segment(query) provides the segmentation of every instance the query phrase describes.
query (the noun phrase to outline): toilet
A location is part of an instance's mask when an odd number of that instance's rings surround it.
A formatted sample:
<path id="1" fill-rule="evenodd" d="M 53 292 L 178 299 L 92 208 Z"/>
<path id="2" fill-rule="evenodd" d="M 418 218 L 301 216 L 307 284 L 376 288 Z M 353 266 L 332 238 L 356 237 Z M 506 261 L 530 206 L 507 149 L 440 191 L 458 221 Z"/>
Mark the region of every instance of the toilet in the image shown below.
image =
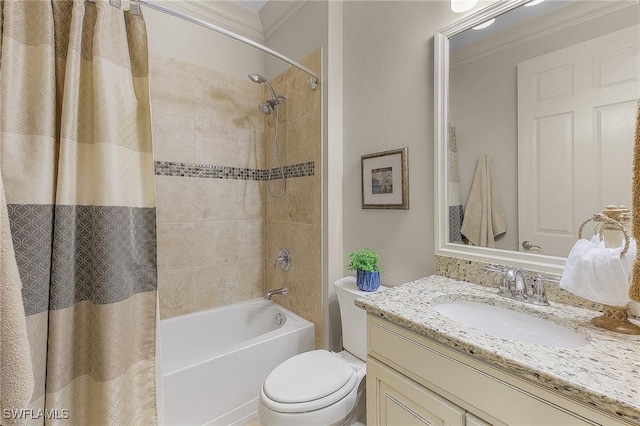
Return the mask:
<path id="1" fill-rule="evenodd" d="M 330 352 L 326 350 L 316 350 L 303 353 L 284 361 L 269 374 L 261 389 L 258 416 L 261 426 L 340 426 L 353 424 L 365 414 L 365 384 L 367 343 L 366 328 L 366 312 L 354 305 L 355 299 L 371 293 L 358 290 L 355 277 L 345 277 L 335 282 L 334 286 L 338 299 L 341 314 L 344 350 L 338 353 Z M 386 288 L 381 286 L 377 291 L 382 291 Z"/>

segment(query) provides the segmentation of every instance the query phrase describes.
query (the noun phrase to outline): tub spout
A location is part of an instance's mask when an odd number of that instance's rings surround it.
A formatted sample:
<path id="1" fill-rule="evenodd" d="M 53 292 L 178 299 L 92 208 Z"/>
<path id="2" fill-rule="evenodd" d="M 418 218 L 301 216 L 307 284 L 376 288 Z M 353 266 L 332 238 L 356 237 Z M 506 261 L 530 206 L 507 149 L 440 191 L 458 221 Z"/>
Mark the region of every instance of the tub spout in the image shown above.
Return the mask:
<path id="1" fill-rule="evenodd" d="M 287 287 L 283 287 L 281 288 L 267 291 L 265 294 L 264 299 L 269 300 L 275 295 L 280 295 L 287 296 L 288 294 L 288 289 Z"/>

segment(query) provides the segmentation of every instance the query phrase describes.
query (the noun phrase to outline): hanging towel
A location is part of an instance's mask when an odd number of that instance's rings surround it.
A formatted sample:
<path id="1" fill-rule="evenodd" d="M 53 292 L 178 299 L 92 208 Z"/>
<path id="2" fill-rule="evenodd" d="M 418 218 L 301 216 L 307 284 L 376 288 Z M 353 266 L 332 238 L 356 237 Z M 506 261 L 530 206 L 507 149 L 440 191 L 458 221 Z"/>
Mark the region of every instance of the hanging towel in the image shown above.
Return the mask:
<path id="1" fill-rule="evenodd" d="M 24 307 L 22 295 L 22 286 L 16 261 L 10 232 L 7 207 L 2 179 L 0 175 L 0 413 L 7 409 L 19 409 L 26 408 L 27 403 L 31 400 L 34 388 L 34 379 L 27 333 Z"/>
<path id="2" fill-rule="evenodd" d="M 459 177 L 457 153 L 457 144 L 456 139 L 455 128 L 449 123 L 448 130 L 448 151 L 447 155 L 448 169 L 448 182 L 447 180 L 448 196 L 449 228 L 449 242 L 458 242 L 462 241 L 461 227 L 463 219 L 463 208 L 459 191 Z"/>
<path id="3" fill-rule="evenodd" d="M 621 248 L 604 248 L 599 241 L 594 242 L 581 238 L 573 247 L 567 260 L 560 283 L 560 287 L 576 295 L 589 300 L 611 306 L 626 306 L 629 300 L 628 294 L 630 262 L 626 255 L 621 257 Z"/>
<path id="4" fill-rule="evenodd" d="M 464 219 L 462 225 L 461 232 L 474 246 L 495 247 L 494 238 L 506 232 L 506 222 L 501 204 L 494 185 L 492 166 L 493 162 L 491 156 L 483 153 L 478 159 L 475 173 L 464 213 Z"/>

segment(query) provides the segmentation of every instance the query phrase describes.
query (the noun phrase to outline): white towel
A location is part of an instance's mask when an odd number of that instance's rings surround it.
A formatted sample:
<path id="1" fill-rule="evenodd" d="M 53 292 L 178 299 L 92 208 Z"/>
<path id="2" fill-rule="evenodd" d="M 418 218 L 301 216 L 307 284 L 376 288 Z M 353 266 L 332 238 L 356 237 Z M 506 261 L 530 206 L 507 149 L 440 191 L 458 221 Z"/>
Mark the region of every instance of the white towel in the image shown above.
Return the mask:
<path id="1" fill-rule="evenodd" d="M 470 193 L 465 207 L 464 218 L 460 232 L 475 246 L 494 247 L 494 238 L 506 231 L 506 222 L 500 201 L 494 186 L 491 155 L 483 154 L 478 159 L 475 173 Z"/>
<path id="2" fill-rule="evenodd" d="M 6 202 L 2 180 L 0 175 L 0 413 L 4 413 L 4 409 L 23 409 L 31 399 L 34 387 L 34 379 L 27 333 L 24 307 L 22 295 L 22 286 L 16 261 L 10 232 Z"/>
<path id="3" fill-rule="evenodd" d="M 567 260 L 560 283 L 560 287 L 576 295 L 589 300 L 611 306 L 626 306 L 629 300 L 628 296 L 629 278 L 629 262 L 626 256 L 620 256 L 621 248 L 603 248 L 599 241 L 593 242 L 581 238 L 573 247 Z"/>

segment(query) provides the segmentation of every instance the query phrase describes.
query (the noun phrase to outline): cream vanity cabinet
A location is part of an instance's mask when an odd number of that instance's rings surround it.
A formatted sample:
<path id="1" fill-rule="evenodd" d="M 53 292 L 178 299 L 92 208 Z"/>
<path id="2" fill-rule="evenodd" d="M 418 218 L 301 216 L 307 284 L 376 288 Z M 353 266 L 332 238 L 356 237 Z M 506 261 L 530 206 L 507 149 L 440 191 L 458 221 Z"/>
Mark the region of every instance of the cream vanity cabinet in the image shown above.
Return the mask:
<path id="1" fill-rule="evenodd" d="M 488 365 L 372 314 L 368 314 L 367 403 L 367 425 L 372 426 L 457 425 L 562 425 L 628 425 L 605 413 L 594 410 L 578 402 L 552 392 L 535 384 Z"/>

